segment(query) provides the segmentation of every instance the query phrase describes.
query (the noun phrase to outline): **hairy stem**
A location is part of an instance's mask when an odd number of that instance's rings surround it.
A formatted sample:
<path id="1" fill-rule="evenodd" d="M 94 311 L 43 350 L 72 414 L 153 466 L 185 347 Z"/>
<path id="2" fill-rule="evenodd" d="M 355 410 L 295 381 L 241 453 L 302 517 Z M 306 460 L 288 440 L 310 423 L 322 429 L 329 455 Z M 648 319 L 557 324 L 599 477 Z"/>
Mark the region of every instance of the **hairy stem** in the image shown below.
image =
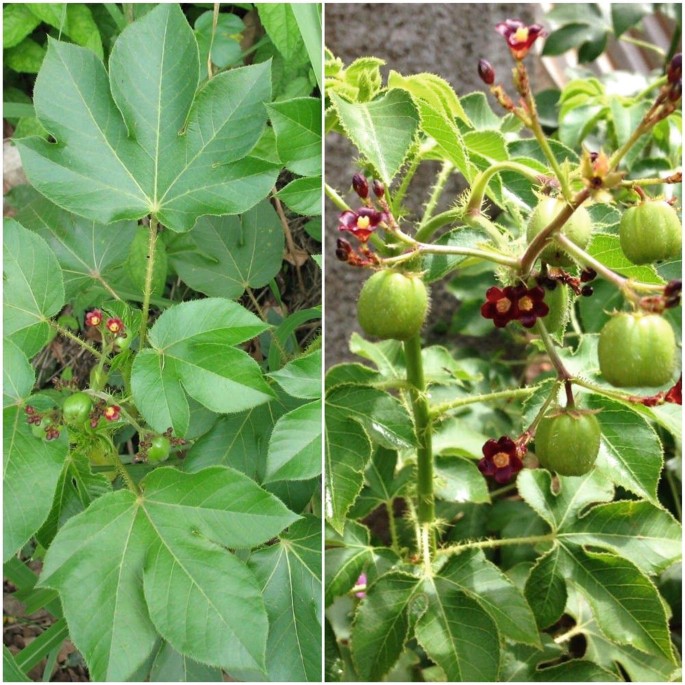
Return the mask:
<path id="1" fill-rule="evenodd" d="M 71 340 L 98 359 L 99 361 L 103 359 L 104 355 L 95 348 L 70 331 L 68 328 L 62 326 L 52 319 L 46 319 L 45 321 L 61 335 Z"/>
<path id="2" fill-rule="evenodd" d="M 555 344 L 541 319 L 538 319 L 535 325 L 537 331 L 540 335 L 543 343 L 547 352 L 560 380 L 567 381 L 573 377 L 571 375 L 567 370 L 564 365 L 556 350 Z"/>
<path id="3" fill-rule="evenodd" d="M 451 174 L 454 169 L 454 165 L 448 161 L 444 161 L 437 177 L 430 196 L 426 204 L 423 215 L 420 222 L 417 234 L 421 231 L 421 226 L 425 225 L 430 219 L 445 188 L 445 186 Z"/>
<path id="4" fill-rule="evenodd" d="M 438 550 L 437 555 L 454 555 L 468 549 L 488 549 L 505 546 L 528 544 L 537 544 L 543 542 L 550 542 L 556 540 L 556 533 L 552 532 L 547 534 L 533 536 L 523 537 L 488 539 L 477 541 L 471 541 Z"/>
<path id="5" fill-rule="evenodd" d="M 417 453 L 418 474 L 417 479 L 417 495 L 418 503 L 417 512 L 418 522 L 422 529 L 422 534 L 426 535 L 427 528 L 433 525 L 435 518 L 435 511 L 433 481 L 432 429 L 421 354 L 421 341 L 418 333 L 404 343 L 405 358 L 407 370 L 407 379 L 411 386 L 410 393 L 418 446 Z M 428 548 L 435 550 L 435 535 L 432 529 L 428 533 Z M 424 556 L 430 553 L 429 549 L 423 549 Z"/>
<path id="6" fill-rule="evenodd" d="M 433 406 L 430 410 L 430 414 L 431 418 L 436 418 L 454 409 L 476 403 L 493 401 L 502 399 L 507 400 L 525 397 L 535 392 L 541 385 L 536 385 L 530 387 L 511 389 L 476 395 L 470 395 L 466 397 L 462 397 Z"/>
<path id="7" fill-rule="evenodd" d="M 150 220 L 148 245 L 147 254 L 147 264 L 144 289 L 143 293 L 142 314 L 139 335 L 139 349 L 143 349 L 147 332 L 150 303 L 152 292 L 152 282 L 154 271 L 154 267 L 158 226 L 157 220 L 152 216 Z"/>
<path id="8" fill-rule="evenodd" d="M 331 200 L 336 207 L 342 211 L 351 211 L 350 207 L 341 196 L 333 187 L 326 183 L 325 186 L 325 193 L 327 197 Z"/>
<path id="9" fill-rule="evenodd" d="M 399 187 L 392 198 L 392 213 L 395 215 L 402 202 L 410 184 L 422 160 L 421 155 L 418 149 L 412 157 L 407 170 L 403 178 Z M 389 188 L 386 186 L 386 196 L 389 197 Z"/>

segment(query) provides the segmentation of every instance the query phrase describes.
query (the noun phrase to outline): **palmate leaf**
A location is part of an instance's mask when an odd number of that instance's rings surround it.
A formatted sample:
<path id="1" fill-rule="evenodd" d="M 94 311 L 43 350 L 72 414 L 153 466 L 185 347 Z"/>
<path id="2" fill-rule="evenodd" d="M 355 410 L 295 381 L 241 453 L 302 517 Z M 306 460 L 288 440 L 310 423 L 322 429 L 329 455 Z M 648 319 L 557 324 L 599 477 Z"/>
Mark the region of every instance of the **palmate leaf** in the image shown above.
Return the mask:
<path id="1" fill-rule="evenodd" d="M 521 496 L 551 527 L 556 538 L 555 547 L 532 571 L 526 584 L 526 594 L 541 624 L 547 624 L 559 611 L 558 604 L 548 602 L 547 598 L 556 593 L 560 577 L 572 583 L 587 598 L 598 626 L 607 637 L 619 645 L 628 645 L 641 652 L 675 663 L 670 640 L 664 604 L 652 582 L 645 574 L 657 572 L 680 558 L 680 526 L 670 515 L 648 502 L 617 502 L 603 503 L 584 512 L 592 502 L 605 502 L 613 497 L 613 487 L 606 488 L 607 480 L 595 470 L 583 477 L 560 477 L 557 494 L 552 490 L 552 475 L 544 470 L 521 472 L 517 483 Z M 587 546 L 609 552 L 592 552 Z"/>
<path id="2" fill-rule="evenodd" d="M 251 554 L 248 564 L 259 580 L 270 621 L 266 662 L 269 679 L 273 681 L 319 681 L 321 677 L 321 520 L 312 515 L 293 524 L 279 539 L 278 543 Z"/>
<path id="3" fill-rule="evenodd" d="M 209 298 L 180 304 L 166 310 L 150 330 L 149 339 L 151 347 L 140 352 L 136 357 L 132 368 L 131 386 L 136 405 L 152 428 L 161 432 L 172 426 L 176 435 L 183 436 L 188 429 L 190 417 L 187 394 L 212 411 L 220 413 L 236 413 L 270 400 L 275 395 L 264 379 L 257 363 L 245 352 L 233 346 L 257 336 L 268 328 L 261 320 L 235 302 L 218 298 Z"/>
<path id="4" fill-rule="evenodd" d="M 44 239 L 28 230 L 13 219 L 5 219 L 4 224 L 3 247 L 3 261 L 4 335 L 16 343 L 30 359 L 50 340 L 50 329 L 48 319 L 58 313 L 64 305 L 64 288 L 62 274 L 57 259 Z"/>
<path id="5" fill-rule="evenodd" d="M 258 546 L 298 519 L 282 503 L 241 473 L 224 467 L 212 467 L 195 474 L 184 474 L 167 467 L 156 469 L 141 482 L 141 496 L 122 490 L 101 497 L 84 512 L 72 518 L 59 532 L 46 556 L 40 584 L 59 591 L 72 638 L 84 656 L 94 680 L 128 680 L 158 647 L 160 635 L 177 651 L 203 663 L 223 668 L 264 673 L 268 621 L 259 583 L 251 570 L 227 549 Z"/>
<path id="6" fill-rule="evenodd" d="M 48 52 L 35 84 L 34 101 L 38 119 L 55 139 L 55 144 L 33 136 L 18 142 L 24 168 L 31 183 L 52 201 L 71 212 L 103 224 L 122 219 L 139 219 L 149 213 L 175 232 L 190 230 L 199 216 L 242 213 L 266 196 L 276 180 L 277 166 L 246 156 L 260 137 L 267 118 L 265 104 L 271 97 L 270 64 L 264 63 L 224 72 L 198 87 L 200 70 L 197 42 L 178 4 L 161 4 L 122 31 L 112 51 L 108 71 L 91 50 L 49 39 Z"/>

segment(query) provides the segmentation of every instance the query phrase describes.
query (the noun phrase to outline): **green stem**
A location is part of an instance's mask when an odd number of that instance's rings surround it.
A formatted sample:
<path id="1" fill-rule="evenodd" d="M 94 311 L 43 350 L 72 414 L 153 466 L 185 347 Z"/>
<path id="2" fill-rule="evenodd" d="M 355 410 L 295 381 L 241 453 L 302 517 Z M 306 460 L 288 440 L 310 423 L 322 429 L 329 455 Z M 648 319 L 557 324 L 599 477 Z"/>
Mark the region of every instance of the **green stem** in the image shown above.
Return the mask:
<path id="1" fill-rule="evenodd" d="M 132 479 L 125 466 L 121 460 L 116 449 L 111 452 L 114 460 L 114 465 L 117 471 L 122 477 L 128 489 L 132 491 L 136 496 L 140 495 L 140 491 Z"/>
<path id="2" fill-rule="evenodd" d="M 555 344 L 541 319 L 538 319 L 535 325 L 537 331 L 540 335 L 547 352 L 560 380 L 565 381 L 570 380 L 572 377 L 567 370 L 564 365 L 556 350 Z"/>
<path id="3" fill-rule="evenodd" d="M 528 179 L 533 183 L 540 183 L 540 174 L 529 167 L 515 162 L 503 161 L 493 165 L 478 174 L 474 180 L 471 189 L 471 195 L 466 210 L 466 214 L 473 215 L 480 214 L 483 201 L 490 181 L 494 175 L 503 171 L 509 171 L 520 174 Z"/>
<path id="4" fill-rule="evenodd" d="M 635 101 L 639 101 L 647 97 L 654 89 L 662 86 L 667 83 L 667 76 L 665 75 L 649 85 L 634 98 Z"/>
<path id="5" fill-rule="evenodd" d="M 677 174 L 674 174 L 667 177 L 661 178 L 650 178 L 626 180 L 621 182 L 621 186 L 629 188 L 653 185 L 655 185 L 682 183 L 682 177 Z"/>
<path id="6" fill-rule="evenodd" d="M 420 222 L 418 230 L 420 232 L 422 226 L 429 221 L 445 188 L 445 186 L 451 174 L 454 169 L 454 165 L 448 161 L 444 161 L 437 177 Z"/>
<path id="7" fill-rule="evenodd" d="M 430 410 L 430 417 L 434 419 L 454 409 L 476 403 L 493 401 L 502 399 L 507 400 L 525 397 L 535 392 L 541 385 L 536 385 L 530 387 L 511 389 L 476 395 L 470 395 L 466 397 L 462 397 L 433 406 Z"/>
<path id="8" fill-rule="evenodd" d="M 463 218 L 464 212 L 463 208 L 459 207 L 448 210 L 437 215 L 424 224 L 420 226 L 415 235 L 416 241 L 425 242 L 438 230 L 444 226 L 457 221 Z"/>
<path id="9" fill-rule="evenodd" d="M 345 211 L 351 211 L 350 207 L 335 189 L 326 183 L 325 186 L 325 194 L 340 210 Z"/>
<path id="10" fill-rule="evenodd" d="M 589 267 L 596 271 L 599 276 L 615 285 L 627 297 L 634 300 L 636 298 L 630 296 L 630 291 L 659 292 L 663 291 L 663 284 L 653 284 L 636 281 L 623 277 L 607 268 L 606 266 L 579 247 L 563 234 L 558 234 L 555 239 L 560 246 L 570 255 L 584 266 Z"/>
<path id="11" fill-rule="evenodd" d="M 391 538 L 391 549 L 400 557 L 400 551 L 396 524 L 395 520 L 392 500 L 385 502 L 389 525 L 389 530 Z"/>
<path id="12" fill-rule="evenodd" d="M 619 38 L 619 40 L 635 45 L 644 49 L 651 50 L 663 58 L 666 54 L 664 50 L 658 46 L 642 40 L 635 38 L 624 33 Z"/>
<path id="13" fill-rule="evenodd" d="M 464 221 L 469 227 L 480 228 L 488 234 L 498 248 L 503 249 L 510 240 L 509 236 L 505 237 L 493 222 L 483 214 L 471 215 L 466 214 L 464 217 Z"/>
<path id="14" fill-rule="evenodd" d="M 437 555 L 454 555 L 468 549 L 486 549 L 506 546 L 528 544 L 537 544 L 543 542 L 550 542 L 556 540 L 556 533 L 552 532 L 547 534 L 534 536 L 508 538 L 490 539 L 478 541 L 472 541 L 444 548 L 437 551 Z"/>
<path id="15" fill-rule="evenodd" d="M 559 233 L 564 225 L 572 215 L 575 210 L 590 196 L 590 192 L 587 188 L 577 194 L 569 204 L 565 204 L 557 216 L 533 239 L 520 259 L 520 272 L 523 277 L 527 278 L 537 258 L 550 240 L 554 237 L 558 237 Z"/>
<path id="16" fill-rule="evenodd" d="M 103 359 L 103 354 L 73 333 L 68 329 L 62 326 L 55 321 L 50 319 L 44 320 L 61 335 L 71 340 L 76 343 L 99 360 Z"/>
<path id="17" fill-rule="evenodd" d="M 667 468 L 665 470 L 666 479 L 672 494 L 673 501 L 676 511 L 678 520 L 682 520 L 682 511 L 680 498 L 681 496 L 681 489 L 675 481 L 675 477 L 672 472 L 672 471 Z"/>
<path id="18" fill-rule="evenodd" d="M 405 359 L 407 370 L 407 379 L 411 386 L 411 400 L 418 445 L 417 450 L 417 462 L 418 466 L 417 483 L 417 494 L 418 502 L 417 513 L 418 521 L 424 533 L 427 527 L 431 527 L 429 534 L 429 548 L 435 550 L 435 534 L 432 526 L 435 520 L 435 512 L 433 480 L 432 427 L 423 369 L 420 335 L 416 335 L 404 342 Z M 431 553 L 428 549 L 423 549 L 425 562 L 426 555 Z"/>
<path id="19" fill-rule="evenodd" d="M 497 489 L 490 491 L 489 495 L 491 499 L 508 493 L 514 491 L 517 487 L 515 482 L 514 482 Z"/>
<path id="20" fill-rule="evenodd" d="M 609 161 L 609 169 L 616 169 L 622 159 L 639 139 L 649 130 L 650 127 L 644 119 L 639 126 L 635 129 L 627 141 L 615 152 L 614 152 Z"/>
<path id="21" fill-rule="evenodd" d="M 397 214 L 397 211 L 401 204 L 412 180 L 422 160 L 421 156 L 418 150 L 412 158 L 408 168 L 397 191 L 392 199 L 392 214 Z M 386 186 L 386 195 L 387 197 L 390 189 Z"/>
<path id="22" fill-rule="evenodd" d="M 154 268 L 156 246 L 158 223 L 154 217 L 150 218 L 148 249 L 147 252 L 147 265 L 143 297 L 141 322 L 139 336 L 139 349 L 143 349 L 145 344 L 150 306 L 150 300 L 152 292 L 152 283 Z"/>

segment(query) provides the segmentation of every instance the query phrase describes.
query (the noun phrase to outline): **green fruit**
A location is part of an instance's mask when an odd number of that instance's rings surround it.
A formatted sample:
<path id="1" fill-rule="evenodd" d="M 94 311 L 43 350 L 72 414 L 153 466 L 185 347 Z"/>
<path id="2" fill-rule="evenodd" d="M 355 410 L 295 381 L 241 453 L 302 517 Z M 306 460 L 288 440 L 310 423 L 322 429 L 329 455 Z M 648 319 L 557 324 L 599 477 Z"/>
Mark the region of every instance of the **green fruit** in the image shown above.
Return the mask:
<path id="1" fill-rule="evenodd" d="M 581 476 L 589 472 L 595 463 L 599 451 L 601 431 L 599 423 L 595 415 L 581 410 L 566 410 L 544 417 L 538 426 L 535 437 L 535 451 L 541 466 L 564 476 Z"/>
<path id="2" fill-rule="evenodd" d="M 165 461 L 169 457 L 170 451 L 170 441 L 164 436 L 157 436 L 152 439 L 151 444 L 147 451 L 147 458 L 149 462 L 154 463 Z"/>
<path id="3" fill-rule="evenodd" d="M 389 270 L 385 270 L 376 273 L 367 280 L 362 289 L 357 306 L 357 312 L 359 323 L 366 334 L 382 339 L 407 340 L 418 334 L 424 323 L 428 309 L 428 293 L 426 287 L 420 278 Z"/>
<path id="4" fill-rule="evenodd" d="M 114 341 L 115 348 L 118 352 L 122 352 L 129 349 L 132 341 L 132 333 L 128 332 L 116 337 Z"/>
<path id="5" fill-rule="evenodd" d="M 527 228 L 527 239 L 529 243 L 545 228 L 550 224 L 566 205 L 564 200 L 545 196 L 539 203 L 531 215 Z M 592 231 L 592 220 L 586 209 L 582 206 L 577 208 L 562 228 L 562 233 L 580 248 L 585 248 L 590 242 Z M 570 257 L 552 240 L 541 253 L 541 259 L 548 264 L 556 266 L 566 266 L 573 263 Z"/>
<path id="6" fill-rule="evenodd" d="M 649 201 L 630 208 L 622 215 L 619 230 L 621 248 L 628 259 L 635 264 L 646 264 L 661 260 L 680 257 L 682 242 L 682 232 L 681 223 L 675 210 L 668 203 L 661 201 Z"/>
<path id="7" fill-rule="evenodd" d="M 605 379 L 611 384 L 617 387 L 656 387 L 671 381 L 676 367 L 677 352 L 676 339 L 671 325 L 661 316 L 654 314 L 638 314 L 622 313 L 615 316 L 605 324 L 599 336 L 598 353 L 600 370 Z"/>
<path id="8" fill-rule="evenodd" d="M 86 394 L 82 392 L 78 392 L 66 398 L 62 406 L 63 418 L 66 424 L 73 427 L 81 425 L 88 419 L 93 406 L 92 399 Z"/>
<path id="9" fill-rule="evenodd" d="M 556 333 L 563 329 L 568 319 L 569 309 L 569 288 L 559 282 L 554 290 L 545 290 L 544 302 L 549 306 L 549 312 L 542 320 L 545 326 L 550 333 Z"/>

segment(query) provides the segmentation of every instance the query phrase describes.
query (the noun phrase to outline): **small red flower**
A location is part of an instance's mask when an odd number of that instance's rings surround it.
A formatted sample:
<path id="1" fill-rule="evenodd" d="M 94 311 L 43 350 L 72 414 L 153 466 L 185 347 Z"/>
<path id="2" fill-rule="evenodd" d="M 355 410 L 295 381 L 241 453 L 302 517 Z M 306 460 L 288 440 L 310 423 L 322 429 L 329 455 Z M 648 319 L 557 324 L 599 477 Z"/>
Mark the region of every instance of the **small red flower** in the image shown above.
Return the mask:
<path id="1" fill-rule="evenodd" d="M 674 403 L 682 406 L 682 373 L 676 384 L 666 393 L 665 398 L 666 402 Z"/>
<path id="2" fill-rule="evenodd" d="M 105 408 L 103 414 L 106 420 L 111 422 L 119 420 L 121 411 L 120 405 L 110 405 Z"/>
<path id="3" fill-rule="evenodd" d="M 86 313 L 85 318 L 85 322 L 86 326 L 92 326 L 94 327 L 99 326 L 103 319 L 102 311 L 98 309 L 94 309 Z"/>
<path id="4" fill-rule="evenodd" d="M 512 439 L 503 435 L 499 440 L 490 439 L 483 445 L 482 450 L 484 456 L 478 463 L 478 468 L 484 476 L 491 477 L 499 484 L 507 484 L 523 467 L 520 449 Z"/>
<path id="5" fill-rule="evenodd" d="M 492 319 L 496 327 L 501 328 L 506 326 L 510 321 L 515 320 L 518 316 L 518 312 L 516 304 L 521 293 L 521 289 L 525 292 L 526 288 L 518 287 L 508 286 L 504 288 L 492 287 L 487 290 L 486 295 L 486 301 L 481 307 L 481 315 L 485 318 Z"/>
<path id="6" fill-rule="evenodd" d="M 342 213 L 339 218 L 339 231 L 350 231 L 360 242 L 366 242 L 383 219 L 383 214 L 375 209 L 363 207 L 355 211 L 348 210 Z"/>
<path id="7" fill-rule="evenodd" d="M 524 327 L 531 328 L 535 323 L 537 318 L 545 317 L 549 312 L 549 307 L 544 301 L 544 295 L 545 291 L 542 287 L 536 286 L 530 289 L 526 289 L 525 293 L 521 294 L 516 303 L 518 311 L 518 319 Z"/>
<path id="8" fill-rule="evenodd" d="M 498 23 L 495 28 L 505 39 L 515 60 L 521 60 L 525 57 L 537 38 L 546 35 L 543 27 L 537 24 L 527 26 L 519 20 L 506 19 L 508 20 Z"/>
<path id="9" fill-rule="evenodd" d="M 355 587 L 358 590 L 354 593 L 357 598 L 364 598 L 366 595 L 367 577 L 365 573 L 361 573 L 356 582 Z"/>
<path id="10" fill-rule="evenodd" d="M 122 320 L 117 317 L 112 317 L 107 320 L 106 325 L 107 329 L 112 333 L 117 334 L 121 333 L 124 329 L 124 325 Z"/>

